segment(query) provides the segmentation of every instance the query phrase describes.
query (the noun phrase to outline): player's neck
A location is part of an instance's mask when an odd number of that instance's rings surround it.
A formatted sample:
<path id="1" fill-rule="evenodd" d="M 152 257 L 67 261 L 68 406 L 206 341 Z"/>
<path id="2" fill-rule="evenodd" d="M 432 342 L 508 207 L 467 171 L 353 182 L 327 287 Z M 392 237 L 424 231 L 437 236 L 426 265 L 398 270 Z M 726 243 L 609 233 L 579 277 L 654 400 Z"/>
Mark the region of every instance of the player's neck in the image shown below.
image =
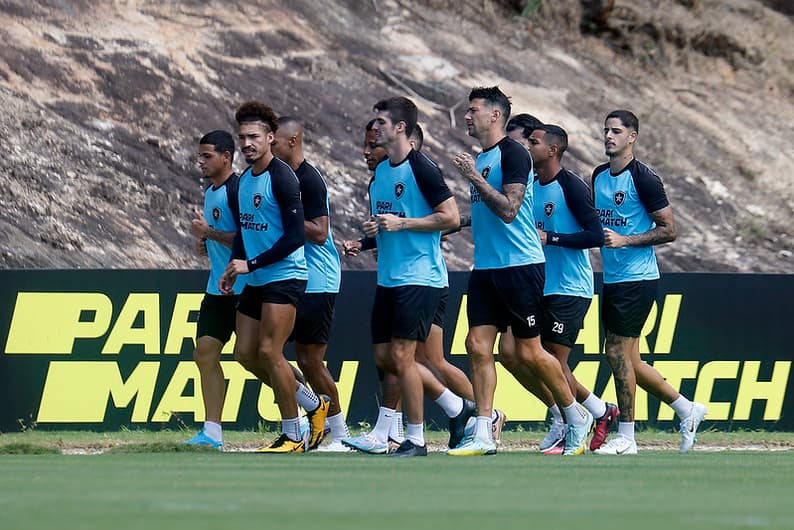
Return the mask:
<path id="1" fill-rule="evenodd" d="M 489 150 L 501 141 L 506 136 L 505 132 L 501 129 L 491 129 L 479 138 L 480 144 L 483 150 Z"/>
<path id="2" fill-rule="evenodd" d="M 233 173 L 232 169 L 228 169 L 228 170 L 220 174 L 220 176 L 214 177 L 210 179 L 212 182 L 214 188 L 218 188 L 224 184 Z"/>
<path id="3" fill-rule="evenodd" d="M 630 150 L 626 152 L 617 154 L 610 156 L 609 164 L 610 166 L 610 170 L 613 174 L 618 172 L 624 169 L 634 158 L 633 154 Z"/>
<path id="4" fill-rule="evenodd" d="M 252 165 L 252 171 L 256 174 L 260 174 L 264 172 L 270 164 L 274 157 L 273 152 L 268 152 L 260 158 L 255 161 Z"/>
<path id="5" fill-rule="evenodd" d="M 536 169 L 538 176 L 539 181 L 543 184 L 550 182 L 554 179 L 561 169 L 561 166 L 558 160 L 554 159 L 550 159 L 542 166 L 537 166 Z"/>
<path id="6" fill-rule="evenodd" d="M 398 137 L 392 143 L 387 146 L 388 156 L 391 164 L 399 164 L 405 160 L 412 149 L 411 145 L 406 137 Z"/>
<path id="7" fill-rule="evenodd" d="M 305 160 L 301 150 L 299 152 L 291 154 L 291 156 L 287 159 L 282 160 L 287 163 L 291 168 L 295 172 Z"/>

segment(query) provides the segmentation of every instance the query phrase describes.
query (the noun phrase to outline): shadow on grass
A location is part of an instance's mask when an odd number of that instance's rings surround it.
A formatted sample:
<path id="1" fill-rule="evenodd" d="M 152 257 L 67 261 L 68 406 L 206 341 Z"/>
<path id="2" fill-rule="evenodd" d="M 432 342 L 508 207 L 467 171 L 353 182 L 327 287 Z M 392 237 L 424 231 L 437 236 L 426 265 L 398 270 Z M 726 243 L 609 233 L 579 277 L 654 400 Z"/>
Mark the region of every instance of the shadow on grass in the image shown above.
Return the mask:
<path id="1" fill-rule="evenodd" d="M 59 454 L 62 452 L 56 448 L 46 446 L 27 443 L 13 443 L 11 444 L 0 445 L 0 454 L 5 455 L 23 455 L 54 454 Z"/>
<path id="2" fill-rule="evenodd" d="M 180 453 L 184 452 L 193 453 L 218 453 L 218 449 L 204 446 L 191 445 L 179 443 L 154 442 L 150 443 L 122 444 L 108 449 L 105 453 L 108 454 L 149 453 Z"/>

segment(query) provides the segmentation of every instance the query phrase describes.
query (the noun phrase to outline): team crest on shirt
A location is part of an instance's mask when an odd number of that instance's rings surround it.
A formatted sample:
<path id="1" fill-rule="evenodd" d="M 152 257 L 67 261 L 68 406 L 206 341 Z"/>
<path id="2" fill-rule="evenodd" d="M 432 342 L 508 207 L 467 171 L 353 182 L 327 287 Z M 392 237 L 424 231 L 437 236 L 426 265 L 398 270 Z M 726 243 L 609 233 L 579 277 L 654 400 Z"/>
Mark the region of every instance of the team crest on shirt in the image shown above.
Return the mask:
<path id="1" fill-rule="evenodd" d="M 621 206 L 624 202 L 626 197 L 626 193 L 623 191 L 616 191 L 613 197 L 614 201 L 617 206 Z"/>
<path id="2" fill-rule="evenodd" d="M 397 199 L 401 199 L 401 198 L 404 194 L 405 190 L 405 186 L 403 182 L 399 182 L 395 184 L 394 192 Z"/>
<path id="3" fill-rule="evenodd" d="M 221 212 L 220 208 L 216 207 L 214 207 L 212 211 L 212 218 L 216 221 L 218 221 L 219 220 L 221 216 Z"/>
<path id="4" fill-rule="evenodd" d="M 481 173 L 483 178 L 486 180 L 490 172 L 491 168 L 490 166 L 486 166 L 482 171 Z"/>
<path id="5" fill-rule="evenodd" d="M 255 209 L 259 209 L 261 205 L 263 198 L 261 194 L 258 193 L 253 196 L 253 205 Z"/>
<path id="6" fill-rule="evenodd" d="M 555 209 L 555 203 L 551 202 L 548 202 L 544 204 L 544 214 L 548 217 L 550 218 L 553 214 Z"/>

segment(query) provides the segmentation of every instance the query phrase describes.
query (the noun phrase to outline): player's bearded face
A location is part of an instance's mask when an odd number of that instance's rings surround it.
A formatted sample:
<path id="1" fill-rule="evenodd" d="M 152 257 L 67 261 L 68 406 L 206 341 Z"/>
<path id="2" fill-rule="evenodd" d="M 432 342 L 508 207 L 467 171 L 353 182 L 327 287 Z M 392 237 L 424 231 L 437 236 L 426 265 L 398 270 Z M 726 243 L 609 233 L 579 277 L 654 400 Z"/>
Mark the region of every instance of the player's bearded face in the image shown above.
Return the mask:
<path id="1" fill-rule="evenodd" d="M 611 118 L 605 122 L 604 135 L 605 155 L 612 156 L 620 154 L 627 150 L 636 137 L 636 132 L 631 129 L 625 127 L 619 118 Z"/>
<path id="2" fill-rule="evenodd" d="M 274 135 L 266 126 L 259 122 L 252 122 L 250 123 L 244 123 L 240 125 L 238 137 L 241 151 L 247 163 L 252 164 L 270 152 L 270 144 L 272 143 Z"/>

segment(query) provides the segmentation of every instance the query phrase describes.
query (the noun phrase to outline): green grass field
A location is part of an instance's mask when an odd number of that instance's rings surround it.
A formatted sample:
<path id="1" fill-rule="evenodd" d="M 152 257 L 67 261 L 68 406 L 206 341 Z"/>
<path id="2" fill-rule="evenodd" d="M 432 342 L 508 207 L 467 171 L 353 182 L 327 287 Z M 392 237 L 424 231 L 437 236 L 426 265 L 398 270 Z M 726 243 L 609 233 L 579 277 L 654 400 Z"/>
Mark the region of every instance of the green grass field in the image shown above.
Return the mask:
<path id="1" fill-rule="evenodd" d="M 697 451 L 682 456 L 673 451 L 642 451 L 637 457 L 547 457 L 534 452 L 507 451 L 492 457 L 452 458 L 438 452 L 415 460 L 353 454 L 260 455 L 248 453 L 178 452 L 173 440 L 183 439 L 185 433 L 118 433 L 106 435 L 106 446 L 117 448 L 100 455 L 0 454 L 0 529 L 55 528 L 171 529 L 228 528 L 429 528 L 556 528 L 714 529 L 794 527 L 794 503 L 790 502 L 794 473 L 794 451 Z M 0 436 L 0 453 L 26 453 L 53 446 L 102 446 L 102 433 L 34 433 Z M 254 434 L 227 434 L 247 441 Z M 755 444 L 754 433 L 747 433 L 747 445 Z M 792 435 L 781 434 L 780 440 L 791 440 Z M 507 433 L 508 443 L 519 434 Z M 127 437 L 126 443 L 118 446 L 117 439 Z"/>

